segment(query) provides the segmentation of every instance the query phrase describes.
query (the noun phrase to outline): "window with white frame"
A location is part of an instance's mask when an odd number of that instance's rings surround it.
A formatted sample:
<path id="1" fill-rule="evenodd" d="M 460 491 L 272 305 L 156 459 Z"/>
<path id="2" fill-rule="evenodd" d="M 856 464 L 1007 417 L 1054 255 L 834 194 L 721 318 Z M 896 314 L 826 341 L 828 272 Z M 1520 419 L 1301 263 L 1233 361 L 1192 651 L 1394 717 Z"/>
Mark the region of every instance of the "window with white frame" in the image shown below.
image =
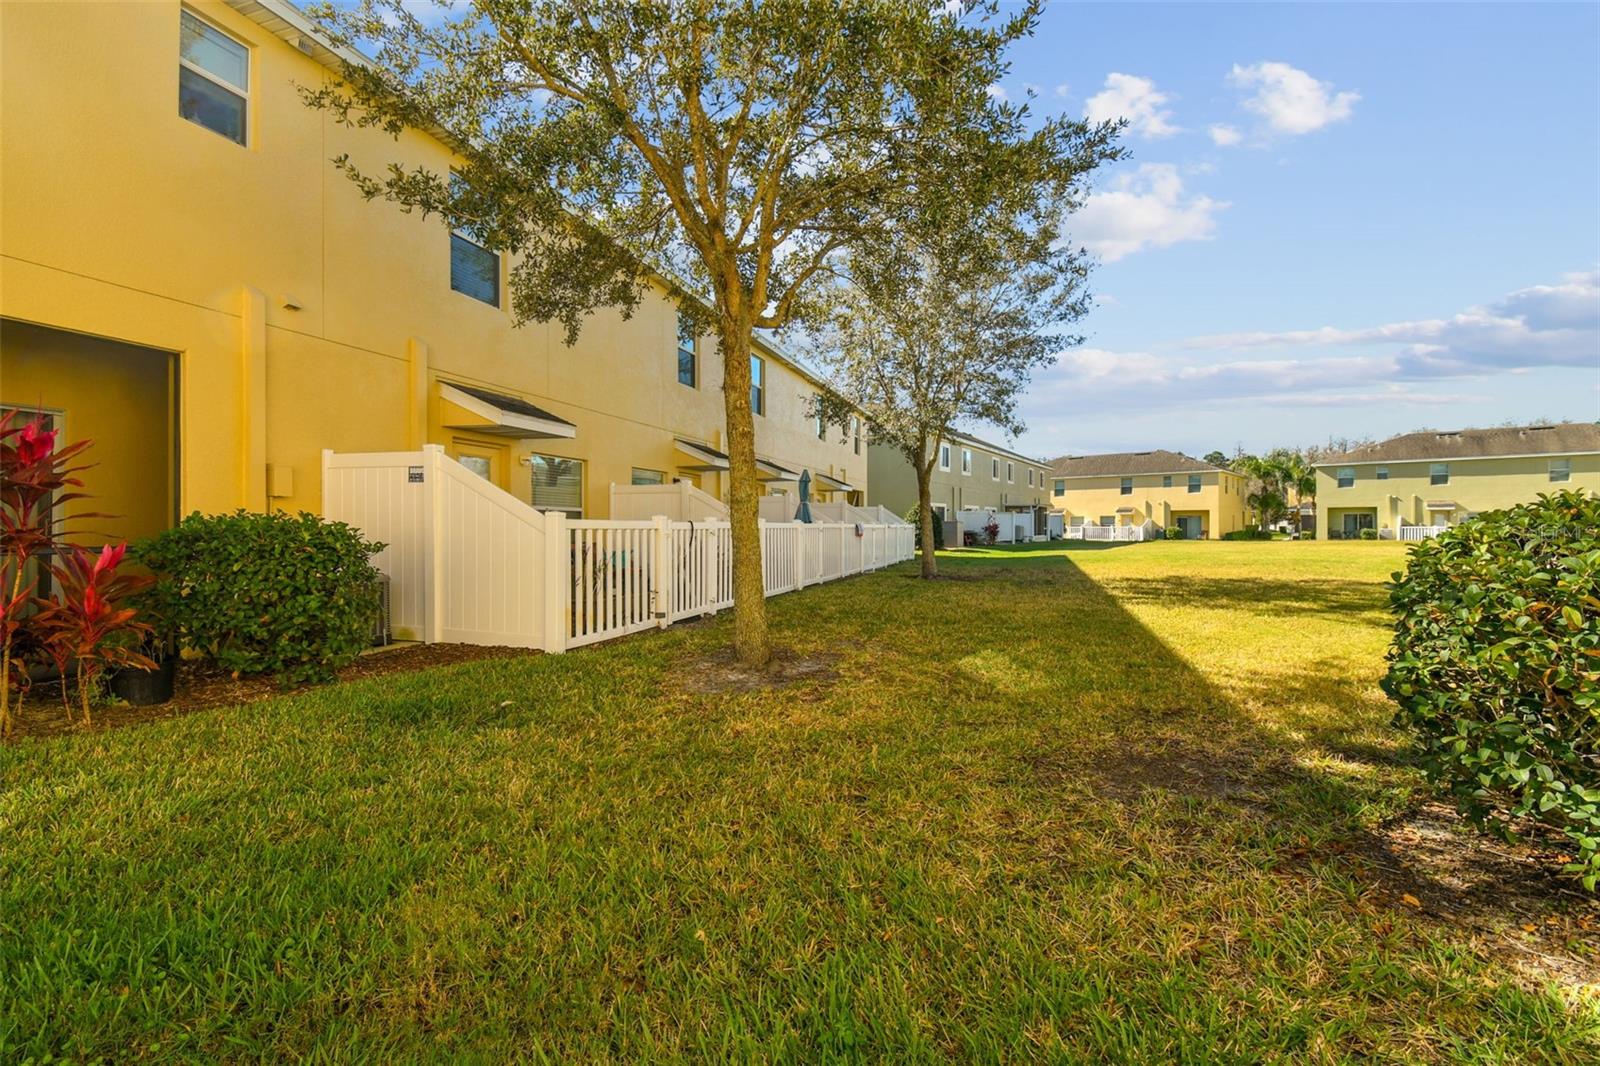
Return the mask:
<path id="1" fill-rule="evenodd" d="M 1355 482 L 1355 471 L 1353 467 L 1339 467 L 1336 473 L 1336 483 L 1338 488 L 1348 488 L 1353 486 Z"/>
<path id="2" fill-rule="evenodd" d="M 677 342 L 677 376 L 680 384 L 693 388 L 697 387 L 698 376 L 697 371 L 697 335 L 693 318 L 680 310 L 678 317 Z"/>
<path id="3" fill-rule="evenodd" d="M 1131 495 L 1133 490 L 1133 479 L 1130 477 L 1122 477 L 1120 480 L 1119 489 L 1121 495 Z"/>
<path id="4" fill-rule="evenodd" d="M 1192 474 L 1188 476 L 1187 489 L 1187 493 L 1200 493 L 1202 485 L 1202 476 L 1198 474 Z"/>
<path id="5" fill-rule="evenodd" d="M 1430 484 L 1435 486 L 1440 485 L 1447 485 L 1449 482 L 1449 468 L 1448 463 L 1434 463 L 1430 465 Z"/>
<path id="6" fill-rule="evenodd" d="M 581 518 L 583 514 L 583 464 L 581 460 L 535 454 L 530 456 L 531 476 L 531 502 L 536 509 L 548 511 L 561 511 L 574 518 Z"/>
<path id="7" fill-rule="evenodd" d="M 853 445 L 853 453 L 857 455 L 861 454 L 861 421 L 859 417 L 852 415 L 850 419 L 850 428 Z"/>
<path id="8" fill-rule="evenodd" d="M 951 445 L 942 443 L 939 446 L 939 470 L 948 472 L 951 468 Z"/>
<path id="9" fill-rule="evenodd" d="M 1006 464 L 1006 479 L 1008 483 L 1014 483 L 1014 464 L 1009 461 Z"/>
<path id="10" fill-rule="evenodd" d="M 1387 466 L 1378 466 L 1375 470 L 1375 479 L 1380 481 L 1389 480 L 1389 470 Z"/>
<path id="11" fill-rule="evenodd" d="M 972 474 L 972 454 L 971 450 L 967 448 L 963 448 L 961 452 L 961 472 L 964 476 Z"/>
<path id="12" fill-rule="evenodd" d="M 996 481 L 1000 480 L 1000 461 L 996 458 L 992 458 L 992 479 Z"/>
<path id="13" fill-rule="evenodd" d="M 247 139 L 250 52 L 247 46 L 188 11 L 184 9 L 180 15 L 179 111 L 182 117 L 244 146 Z"/>
<path id="14" fill-rule="evenodd" d="M 631 475 L 631 484 L 637 486 L 644 485 L 649 486 L 666 484 L 666 476 L 664 471 L 637 468 L 633 468 Z"/>
<path id="15" fill-rule="evenodd" d="M 500 256 L 485 245 L 472 227 L 464 226 L 452 230 L 450 236 L 450 281 L 452 290 L 495 307 L 500 305 Z M 459 192 L 464 180 L 458 175 L 451 175 L 452 189 Z"/>
<path id="16" fill-rule="evenodd" d="M 1054 496 L 1064 496 L 1065 492 L 1065 483 L 1064 479 L 1054 479 L 1052 490 Z"/>
<path id="17" fill-rule="evenodd" d="M 759 415 L 765 415 L 764 394 L 764 361 L 760 356 L 751 355 L 751 372 L 750 405 L 753 413 Z"/>
<path id="18" fill-rule="evenodd" d="M 826 427 L 823 410 L 823 397 L 819 392 L 815 397 L 813 403 L 815 412 L 814 427 L 817 438 L 822 441 L 826 436 Z"/>
<path id="19" fill-rule="evenodd" d="M 1548 475 L 1549 481 L 1553 483 L 1569 481 L 1571 476 L 1571 458 L 1556 458 L 1549 461 Z"/>
<path id="20" fill-rule="evenodd" d="M 1172 475 L 1168 474 L 1169 475 L 1163 475 L 1162 480 L 1162 488 L 1171 488 L 1173 484 L 1173 480 Z"/>

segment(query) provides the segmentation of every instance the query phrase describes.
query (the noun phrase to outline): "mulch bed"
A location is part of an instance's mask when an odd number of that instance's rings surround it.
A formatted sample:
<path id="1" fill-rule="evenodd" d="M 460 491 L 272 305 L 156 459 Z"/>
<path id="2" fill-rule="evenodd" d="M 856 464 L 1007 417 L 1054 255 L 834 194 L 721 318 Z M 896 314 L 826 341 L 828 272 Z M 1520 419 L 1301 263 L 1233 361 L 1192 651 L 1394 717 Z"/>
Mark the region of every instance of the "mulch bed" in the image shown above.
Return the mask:
<path id="1" fill-rule="evenodd" d="M 59 688 L 55 683 L 36 685 L 15 721 L 11 739 L 106 730 L 169 718 L 215 707 L 250 703 L 322 687 L 308 684 L 284 690 L 270 675 L 241 677 L 205 664 L 185 661 L 179 664 L 174 699 L 163 704 L 139 708 L 122 704 L 93 708 L 93 725 L 85 727 L 77 720 L 69 723 L 61 704 Z M 439 643 L 401 645 L 370 651 L 339 672 L 335 684 L 383 675 L 405 673 L 463 662 L 538 654 L 532 649 Z"/>

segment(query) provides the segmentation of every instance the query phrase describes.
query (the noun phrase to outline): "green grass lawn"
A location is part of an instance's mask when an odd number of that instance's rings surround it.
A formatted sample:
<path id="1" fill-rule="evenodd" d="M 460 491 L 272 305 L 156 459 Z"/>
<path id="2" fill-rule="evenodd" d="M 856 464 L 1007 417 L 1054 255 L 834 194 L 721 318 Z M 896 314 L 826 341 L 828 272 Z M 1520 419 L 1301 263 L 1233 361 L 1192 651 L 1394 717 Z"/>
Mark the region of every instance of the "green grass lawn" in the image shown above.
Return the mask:
<path id="1" fill-rule="evenodd" d="M 1345 845 L 1416 798 L 1376 683 L 1387 638 L 1383 583 L 1404 552 L 1387 543 L 1162 543 L 959 551 L 940 560 L 951 580 L 916 582 L 908 566 L 769 600 L 778 641 L 835 669 L 776 692 L 694 693 L 695 661 L 727 642 L 726 618 L 560 656 L 505 659 L 367 681 L 95 735 L 28 741 L 0 748 L 0 1059 L 436 1061 L 723 1059 L 791 1060 L 1594 1060 L 1599 1032 L 1594 1012 L 1476 952 L 1459 936 L 1378 900 Z"/>

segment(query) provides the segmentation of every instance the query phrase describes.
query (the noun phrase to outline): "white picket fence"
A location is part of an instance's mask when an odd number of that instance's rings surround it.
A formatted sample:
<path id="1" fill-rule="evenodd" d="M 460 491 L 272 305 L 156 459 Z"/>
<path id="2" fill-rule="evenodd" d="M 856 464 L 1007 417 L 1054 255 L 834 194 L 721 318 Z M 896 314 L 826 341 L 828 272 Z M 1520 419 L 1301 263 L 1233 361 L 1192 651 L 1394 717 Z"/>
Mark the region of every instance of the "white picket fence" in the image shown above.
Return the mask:
<path id="1" fill-rule="evenodd" d="M 509 645 L 560 651 L 719 611 L 732 605 L 732 535 L 728 521 L 675 521 L 662 514 L 647 520 L 584 520 L 534 509 L 448 459 L 438 445 L 416 452 L 323 454 L 323 512 L 326 518 L 351 524 L 387 547 L 373 560 L 390 580 L 391 625 L 398 637 L 431 642 Z M 913 557 L 914 529 L 897 519 L 895 523 L 760 523 L 764 590 L 767 597 L 887 566 Z"/>
<path id="2" fill-rule="evenodd" d="M 1065 532 L 1066 538 L 1093 541 L 1126 542 L 1139 542 L 1155 539 L 1159 531 L 1153 521 L 1147 521 L 1137 525 L 1093 525 L 1087 524 L 1068 527 Z"/>
<path id="3" fill-rule="evenodd" d="M 1436 536 L 1451 527 L 1444 525 L 1401 525 L 1399 529 L 1399 540 L 1420 542 Z"/>

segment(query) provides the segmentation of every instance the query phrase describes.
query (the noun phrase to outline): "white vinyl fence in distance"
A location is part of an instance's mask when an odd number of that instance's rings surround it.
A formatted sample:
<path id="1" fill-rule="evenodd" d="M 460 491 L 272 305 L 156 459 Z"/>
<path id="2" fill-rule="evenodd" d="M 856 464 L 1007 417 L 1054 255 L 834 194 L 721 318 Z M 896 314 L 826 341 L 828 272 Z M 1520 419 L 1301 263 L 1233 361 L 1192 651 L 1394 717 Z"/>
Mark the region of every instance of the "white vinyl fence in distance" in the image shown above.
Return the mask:
<path id="1" fill-rule="evenodd" d="M 1445 525 L 1401 525 L 1399 529 L 1399 540 L 1421 542 L 1438 535 L 1451 527 Z"/>
<path id="2" fill-rule="evenodd" d="M 1156 538 L 1160 532 L 1153 521 L 1147 520 L 1139 525 L 1096 525 L 1086 524 L 1067 527 L 1065 531 L 1066 538 L 1096 541 L 1125 542 L 1140 542 Z"/>
<path id="3" fill-rule="evenodd" d="M 387 545 L 373 561 L 390 579 L 391 626 L 398 637 L 423 641 L 537 647 L 553 653 L 714 612 L 732 606 L 732 539 L 726 520 L 677 521 L 663 514 L 644 520 L 584 520 L 538 511 L 447 458 L 439 445 L 415 452 L 323 454 L 323 515 L 359 528 L 367 538 Z M 891 523 L 816 522 L 762 522 L 761 533 L 765 594 L 769 596 L 906 561 L 914 554 L 914 530 L 898 518 Z"/>

